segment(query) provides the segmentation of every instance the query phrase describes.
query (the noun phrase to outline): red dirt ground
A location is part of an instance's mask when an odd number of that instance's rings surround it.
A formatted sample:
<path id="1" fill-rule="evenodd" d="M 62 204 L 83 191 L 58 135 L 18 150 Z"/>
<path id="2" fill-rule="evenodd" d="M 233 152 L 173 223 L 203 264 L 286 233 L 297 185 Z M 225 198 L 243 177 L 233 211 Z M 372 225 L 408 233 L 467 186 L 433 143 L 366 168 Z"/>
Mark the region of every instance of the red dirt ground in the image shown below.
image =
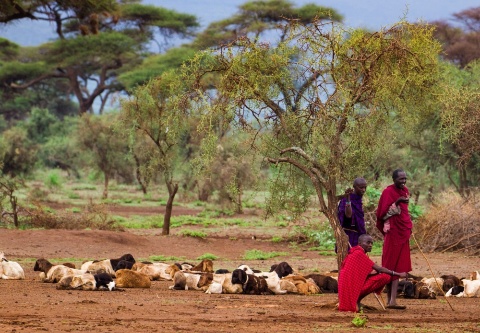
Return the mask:
<path id="1" fill-rule="evenodd" d="M 0 251 L 4 251 L 7 258 L 18 260 L 24 268 L 27 277 L 24 281 L 1 280 L 0 315 L 0 332 L 215 332 L 331 332 L 360 330 L 352 325 L 353 314 L 336 312 L 331 305 L 337 303 L 337 294 L 328 294 L 308 296 L 298 295 L 253 296 L 247 295 L 207 294 L 197 291 L 177 291 L 169 290 L 172 281 L 153 281 L 151 289 L 127 289 L 122 292 L 93 292 L 70 290 L 56 290 L 55 285 L 40 282 L 37 273 L 33 269 L 35 259 L 43 257 L 55 262 L 60 259 L 76 258 L 77 260 L 90 259 L 114 258 L 129 252 L 137 259 L 147 259 L 152 255 L 183 257 L 187 261 L 196 263 L 199 256 L 206 253 L 211 253 L 221 257 L 214 262 L 215 268 L 233 269 L 241 263 L 263 270 L 268 269 L 271 264 L 286 261 L 299 272 L 319 272 L 335 269 L 336 261 L 334 257 L 325 257 L 304 247 L 245 237 L 224 236 L 195 239 L 177 236 L 160 236 L 161 230 L 144 230 L 140 233 L 83 230 L 79 231 L 55 230 L 15 230 L 1 229 L 0 234 Z M 368 320 L 363 331 L 370 332 L 480 332 L 480 298 L 448 298 L 453 310 L 442 296 L 434 300 L 420 300 L 400 299 L 399 303 L 406 305 L 407 310 L 370 310 L 365 313 Z M 479 258 L 465 257 L 460 254 L 427 254 L 429 262 L 435 274 L 453 274 L 462 277 L 479 268 Z M 241 259 L 244 251 L 252 249 L 267 251 L 288 252 L 288 256 L 262 261 L 245 261 Z M 426 276 L 431 275 L 426 261 L 420 253 L 412 252 L 413 274 Z M 363 303 L 380 308 L 375 298 L 370 294 Z M 372 257 L 377 263 L 381 260 L 377 257 Z M 176 208 L 177 215 L 183 213 Z"/>

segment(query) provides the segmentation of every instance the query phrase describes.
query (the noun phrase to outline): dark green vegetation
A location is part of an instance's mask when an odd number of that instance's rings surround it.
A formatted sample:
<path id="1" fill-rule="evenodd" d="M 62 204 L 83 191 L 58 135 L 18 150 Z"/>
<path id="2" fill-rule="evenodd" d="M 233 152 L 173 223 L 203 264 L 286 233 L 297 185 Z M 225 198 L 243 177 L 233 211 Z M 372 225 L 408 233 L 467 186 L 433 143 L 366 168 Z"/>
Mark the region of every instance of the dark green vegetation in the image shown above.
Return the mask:
<path id="1" fill-rule="evenodd" d="M 472 28 L 478 21 L 480 7 L 457 13 L 456 27 L 442 21 L 423 26 L 401 22 L 377 32 L 342 27 L 342 18 L 334 9 L 311 5 L 298 7 L 286 0 L 245 2 L 231 18 L 213 23 L 201 32 L 196 17 L 158 7 L 142 5 L 139 1 L 68 1 L 12 1 L 0 7 L 0 24 L 16 24 L 29 19 L 51 20 L 59 38 L 37 47 L 21 47 L 8 40 L 0 40 L 0 132 L 2 219 L 16 227 L 68 227 L 68 223 L 45 211 L 47 198 L 56 195 L 55 202 L 78 200 L 92 207 L 118 199 L 122 205 L 164 205 L 166 213 L 149 223 L 167 235 L 176 222 L 173 213 L 177 205 L 197 205 L 204 215 L 213 212 L 241 214 L 252 207 L 262 212 L 257 215 L 302 231 L 285 237 L 304 238 L 323 251 L 339 243 L 339 262 L 346 252 L 346 242 L 335 215 L 337 198 L 357 175 L 365 177 L 370 185 L 365 202 L 369 223 L 374 222 L 374 212 L 380 191 L 390 183 L 391 172 L 400 166 L 407 171 L 413 203 L 409 209 L 417 224 L 419 241 L 433 251 L 479 251 L 480 237 L 474 214 L 462 214 L 475 207 L 479 181 L 480 75 L 478 39 L 480 32 Z M 136 224 L 133 218 L 126 221 L 103 214 L 102 209 L 85 211 L 72 211 L 78 228 L 111 228 Z M 192 38 L 190 43 L 158 54 L 149 46 L 178 36 Z M 208 238 L 208 231 L 184 229 L 185 236 Z M 452 225 L 454 220 L 471 227 L 450 229 L 449 237 L 436 237 Z M 86 196 L 81 192 L 101 186 L 101 195 Z M 119 198 L 113 198 L 112 187 L 129 189 Z M 76 190 L 64 184 L 82 184 Z M 457 209 L 443 210 L 454 202 Z M 162 192 L 162 199 L 150 200 Z M 216 217 L 196 216 L 202 220 Z"/>

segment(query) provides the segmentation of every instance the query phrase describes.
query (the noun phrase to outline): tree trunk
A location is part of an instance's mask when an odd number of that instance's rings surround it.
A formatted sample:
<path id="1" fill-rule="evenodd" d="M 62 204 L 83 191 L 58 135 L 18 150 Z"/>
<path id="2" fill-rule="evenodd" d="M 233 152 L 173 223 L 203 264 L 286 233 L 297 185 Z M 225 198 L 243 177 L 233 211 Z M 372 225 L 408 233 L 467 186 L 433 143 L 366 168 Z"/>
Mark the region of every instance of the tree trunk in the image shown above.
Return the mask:
<path id="1" fill-rule="evenodd" d="M 109 177 L 108 173 L 105 172 L 104 175 L 104 188 L 103 192 L 102 199 L 107 199 L 108 197 L 108 189 L 109 181 Z"/>
<path id="2" fill-rule="evenodd" d="M 17 206 L 18 208 L 17 201 L 17 197 L 13 195 L 13 190 L 10 194 L 10 202 L 12 207 L 13 219 L 15 228 L 19 228 L 18 213 Z"/>
<path id="3" fill-rule="evenodd" d="M 136 154 L 133 154 L 134 159 L 136 164 L 136 169 L 135 174 L 136 172 L 136 177 L 137 181 L 141 187 L 142 191 L 144 195 L 147 194 L 147 185 L 143 182 L 141 173 L 140 168 L 141 167 L 139 158 L 138 157 Z"/>
<path id="4" fill-rule="evenodd" d="M 238 190 L 236 206 L 236 213 L 239 214 L 243 214 L 242 199 L 242 188 L 241 184 L 238 184 Z"/>
<path id="5" fill-rule="evenodd" d="M 166 209 L 164 217 L 164 221 L 162 231 L 162 235 L 169 235 L 170 227 L 170 222 L 173 206 L 174 198 L 178 190 L 178 184 L 173 184 L 173 182 L 169 180 L 166 180 L 166 184 L 168 189 L 169 197 L 167 202 Z"/>

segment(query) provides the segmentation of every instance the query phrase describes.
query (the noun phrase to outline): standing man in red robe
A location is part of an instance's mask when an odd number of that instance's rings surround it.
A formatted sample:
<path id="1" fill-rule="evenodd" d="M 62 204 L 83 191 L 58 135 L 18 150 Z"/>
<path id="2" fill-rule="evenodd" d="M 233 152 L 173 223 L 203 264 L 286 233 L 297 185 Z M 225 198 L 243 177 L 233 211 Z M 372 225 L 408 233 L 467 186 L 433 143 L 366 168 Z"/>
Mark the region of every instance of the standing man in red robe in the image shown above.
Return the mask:
<path id="1" fill-rule="evenodd" d="M 407 275 L 405 272 L 399 273 L 380 266 L 374 263 L 366 254 L 371 251 L 373 244 L 373 239 L 369 234 L 364 234 L 359 237 L 359 245 L 351 248 L 348 254 L 342 264 L 340 269 L 338 283 L 339 305 L 339 311 L 347 311 L 356 312 L 361 310 L 361 300 L 369 294 L 373 292 L 380 294 L 386 284 L 390 283 L 394 277 L 401 277 L 405 278 Z"/>
<path id="2" fill-rule="evenodd" d="M 395 271 L 408 272 L 412 271 L 409 240 L 412 232 L 413 225 L 408 210 L 409 196 L 409 192 L 406 186 L 407 177 L 405 171 L 398 169 L 392 173 L 393 184 L 385 188 L 380 197 L 376 214 L 377 220 L 376 225 L 379 230 L 384 236 L 384 241 L 382 253 L 382 266 Z M 387 308 L 396 309 L 405 309 L 405 306 L 397 305 L 396 300 L 397 295 L 398 279 L 396 278 L 387 286 L 388 294 L 388 301 Z"/>

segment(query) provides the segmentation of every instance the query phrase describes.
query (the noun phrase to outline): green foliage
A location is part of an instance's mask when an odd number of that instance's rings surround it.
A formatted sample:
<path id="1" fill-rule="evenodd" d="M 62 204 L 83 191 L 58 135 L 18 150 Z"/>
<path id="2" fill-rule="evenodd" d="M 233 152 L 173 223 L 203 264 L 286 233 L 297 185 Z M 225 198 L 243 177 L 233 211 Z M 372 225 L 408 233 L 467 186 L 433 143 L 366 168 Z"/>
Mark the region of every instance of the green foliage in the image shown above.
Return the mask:
<path id="1" fill-rule="evenodd" d="M 115 220 L 123 227 L 129 229 L 145 229 L 158 228 L 162 228 L 163 222 L 163 215 L 153 215 L 151 216 L 132 216 L 127 219 L 120 217 L 115 217 Z"/>
<path id="2" fill-rule="evenodd" d="M 204 49 L 209 47 L 228 44 L 239 37 L 247 36 L 257 38 L 260 36 L 268 35 L 271 40 L 275 30 L 284 39 L 286 31 L 281 29 L 289 19 L 295 19 L 305 24 L 309 24 L 316 20 L 327 20 L 342 21 L 343 17 L 333 8 L 319 6 L 313 3 L 307 4 L 301 7 L 296 7 L 292 1 L 284 0 L 275 0 L 273 1 L 248 1 L 239 6 L 239 10 L 232 17 L 219 21 L 211 23 L 203 32 L 199 34 L 193 44 L 197 47 Z"/>
<path id="3" fill-rule="evenodd" d="M 359 174 L 367 173 L 385 146 L 385 137 L 394 137 L 400 128 L 408 128 L 433 106 L 425 99 L 425 95 L 432 96 L 438 76 L 438 54 L 441 46 L 432 38 L 432 28 L 403 22 L 375 33 L 362 30 L 347 29 L 334 23 L 326 25 L 318 21 L 307 24 L 296 21 L 282 28 L 290 34 L 279 44 L 266 43 L 259 38 L 243 38 L 223 48 L 222 52 L 213 51 L 199 55 L 185 67 L 184 80 L 198 77 L 195 87 L 201 87 L 202 80 L 208 73 L 217 72 L 221 78 L 215 82 L 217 93 L 213 96 L 196 89 L 198 104 L 207 105 L 202 125 L 213 119 L 221 119 L 244 136 L 245 144 L 275 167 L 267 212 L 272 213 L 286 208 L 296 217 L 304 212 L 310 201 L 311 194 L 315 194 L 320 209 L 333 225 L 339 225 L 336 218 L 337 200 L 337 186 L 342 179 L 353 179 Z M 339 265 L 346 249 L 345 238 L 340 238 Z M 216 129 L 212 125 L 206 132 L 214 134 Z M 383 135 L 371 135 L 380 131 Z"/>
<path id="4" fill-rule="evenodd" d="M 207 233 L 200 231 L 195 230 L 183 229 L 179 234 L 186 237 L 201 238 L 203 239 L 207 237 L 208 236 Z"/>
<path id="5" fill-rule="evenodd" d="M 149 80 L 154 78 L 169 70 L 179 68 L 187 60 L 193 56 L 195 52 L 193 49 L 186 47 L 171 48 L 165 54 L 158 54 L 150 56 L 143 60 L 142 64 L 131 70 L 123 73 L 119 76 L 119 81 L 125 86 L 127 90 L 133 90 L 139 85 L 147 83 Z"/>
<path id="6" fill-rule="evenodd" d="M 419 219 L 423 214 L 423 209 L 420 205 L 416 205 L 412 203 L 410 204 L 409 205 L 409 213 L 412 220 L 413 221 L 415 221 Z"/>
<path id="7" fill-rule="evenodd" d="M 361 327 L 365 327 L 365 326 L 368 321 L 368 317 L 361 312 L 360 313 L 356 313 L 352 321 L 353 326 L 357 327 L 357 328 Z"/>
<path id="8" fill-rule="evenodd" d="M 38 146 L 29 139 L 27 131 L 19 126 L 12 127 L 3 132 L 0 138 L 0 163 L 3 167 L 2 170 L 3 174 L 6 174 L 14 176 L 19 175 L 26 175 L 32 172 L 37 158 Z"/>
<path id="9" fill-rule="evenodd" d="M 151 261 L 158 262 L 170 262 L 185 261 L 185 257 L 166 256 L 164 255 L 153 255 L 149 256 L 149 258 Z"/>
<path id="10" fill-rule="evenodd" d="M 203 260 L 206 259 L 214 261 L 215 260 L 219 258 L 219 257 L 213 254 L 209 253 L 205 253 L 195 259 L 199 260 Z"/>
<path id="11" fill-rule="evenodd" d="M 130 158 L 128 145 L 120 134 L 114 130 L 112 125 L 117 119 L 116 114 L 110 114 L 101 116 L 94 116 L 86 115 L 82 116 L 78 129 L 76 133 L 79 145 L 88 151 L 93 162 L 93 167 L 102 172 L 105 180 L 105 185 L 103 195 L 104 200 L 108 197 L 108 191 L 109 179 L 116 174 L 123 176 L 128 181 L 132 181 L 132 174 L 133 164 L 129 158 Z"/>
<path id="12" fill-rule="evenodd" d="M 18 54 L 19 49 L 19 45 L 12 42 L 4 38 L 0 38 L 0 61 L 8 60 L 12 60 L 16 58 Z"/>
<path id="13" fill-rule="evenodd" d="M 47 173 L 47 174 L 44 182 L 48 189 L 58 189 L 62 187 L 63 181 L 62 177 L 59 171 L 57 170 L 52 170 Z"/>
<path id="14" fill-rule="evenodd" d="M 37 143 L 45 143 L 49 137 L 54 134 L 54 129 L 58 128 L 57 123 L 59 122 L 58 118 L 53 115 L 48 109 L 32 108 L 30 116 L 24 125 L 27 130 L 30 139 Z"/>
<path id="15" fill-rule="evenodd" d="M 272 237 L 271 241 L 274 243 L 280 243 L 284 241 L 283 237 L 279 236 L 276 236 Z"/>
<path id="16" fill-rule="evenodd" d="M 254 249 L 245 251 L 243 256 L 242 259 L 247 260 L 263 260 L 270 259 L 275 257 L 289 255 L 285 252 L 264 252 L 260 250 Z"/>
<path id="17" fill-rule="evenodd" d="M 311 224 L 304 227 L 297 227 L 296 232 L 304 236 L 308 243 L 318 244 L 318 249 L 325 250 L 333 250 L 335 246 L 335 239 L 334 234 L 332 230 L 327 222 L 325 222 L 314 225 Z"/>

